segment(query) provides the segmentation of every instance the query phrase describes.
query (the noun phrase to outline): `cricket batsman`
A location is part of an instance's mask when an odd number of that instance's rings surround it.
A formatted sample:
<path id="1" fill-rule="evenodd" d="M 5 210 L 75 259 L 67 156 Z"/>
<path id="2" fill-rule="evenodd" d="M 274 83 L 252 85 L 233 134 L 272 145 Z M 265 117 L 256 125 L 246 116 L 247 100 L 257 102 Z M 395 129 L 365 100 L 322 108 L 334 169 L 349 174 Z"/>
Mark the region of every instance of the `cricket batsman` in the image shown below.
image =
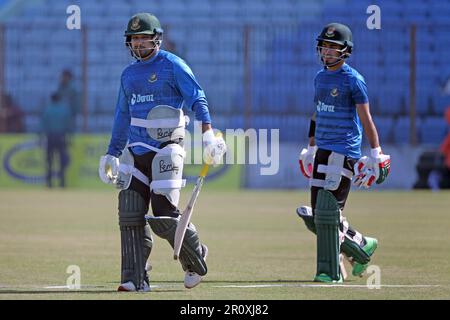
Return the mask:
<path id="1" fill-rule="evenodd" d="M 131 54 L 137 60 L 124 69 L 120 81 L 120 86 L 111 138 L 107 153 L 100 158 L 99 175 L 104 183 L 115 185 L 120 191 L 118 197 L 118 212 L 121 237 L 121 283 L 117 291 L 150 291 L 148 273 L 150 265 L 147 261 L 150 255 L 153 243 L 151 231 L 174 246 L 174 236 L 180 213 L 178 206 L 181 188 L 186 185 L 182 177 L 185 154 L 183 143 L 188 118 L 183 113 L 183 106 L 195 112 L 195 118 L 202 123 L 204 154 L 204 162 L 215 165 L 220 162 L 226 150 L 224 139 L 213 134 L 207 100 L 204 92 L 186 63 L 176 55 L 161 49 L 163 38 L 163 30 L 157 17 L 149 13 L 139 13 L 130 18 L 125 34 L 125 43 Z M 186 288 L 192 288 L 198 285 L 207 271 L 206 259 L 208 251 L 207 246 L 201 243 L 196 229 L 192 223 L 187 228 L 181 250 L 179 260 L 185 273 L 184 284 Z M 150 203 L 153 215 L 146 216 Z"/>
<path id="2" fill-rule="evenodd" d="M 368 188 L 374 183 L 380 184 L 387 178 L 390 168 L 390 156 L 383 154 L 379 142 L 377 131 L 370 114 L 368 94 L 364 78 L 344 61 L 352 54 L 353 45 L 351 29 L 341 23 L 331 23 L 326 26 L 317 38 L 317 52 L 324 67 L 317 74 L 314 81 L 316 109 L 310 122 L 309 145 L 301 151 L 299 158 L 301 173 L 310 180 L 311 194 L 311 207 L 303 206 L 297 209 L 297 213 L 304 221 L 308 229 L 317 235 L 317 271 L 314 281 L 329 283 L 340 283 L 346 275 L 341 253 L 352 263 L 352 275 L 361 277 L 368 265 L 378 243 L 377 239 L 364 236 L 349 225 L 342 213 L 351 187 L 352 177 L 356 186 Z M 363 128 L 371 147 L 370 156 L 361 157 L 362 130 Z"/>

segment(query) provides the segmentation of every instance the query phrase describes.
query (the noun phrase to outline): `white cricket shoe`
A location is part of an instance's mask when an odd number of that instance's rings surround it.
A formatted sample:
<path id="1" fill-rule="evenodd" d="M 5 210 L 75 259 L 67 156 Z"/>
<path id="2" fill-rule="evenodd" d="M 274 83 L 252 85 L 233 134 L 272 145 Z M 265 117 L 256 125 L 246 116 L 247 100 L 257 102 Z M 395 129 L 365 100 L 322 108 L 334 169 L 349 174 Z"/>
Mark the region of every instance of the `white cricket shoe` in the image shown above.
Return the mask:
<path id="1" fill-rule="evenodd" d="M 194 288 L 196 286 L 202 281 L 202 276 L 201 276 L 195 272 L 187 270 L 185 274 L 184 284 L 185 288 L 190 289 Z M 207 246 L 202 244 L 202 254 L 205 262 L 208 254 L 208 250 Z"/>
<path id="2" fill-rule="evenodd" d="M 123 283 L 118 287 L 117 291 L 122 292 L 137 292 L 136 287 L 132 281 L 128 281 L 128 282 Z M 150 288 L 149 284 L 145 281 L 144 282 L 144 287 L 138 292 L 150 292 Z"/>

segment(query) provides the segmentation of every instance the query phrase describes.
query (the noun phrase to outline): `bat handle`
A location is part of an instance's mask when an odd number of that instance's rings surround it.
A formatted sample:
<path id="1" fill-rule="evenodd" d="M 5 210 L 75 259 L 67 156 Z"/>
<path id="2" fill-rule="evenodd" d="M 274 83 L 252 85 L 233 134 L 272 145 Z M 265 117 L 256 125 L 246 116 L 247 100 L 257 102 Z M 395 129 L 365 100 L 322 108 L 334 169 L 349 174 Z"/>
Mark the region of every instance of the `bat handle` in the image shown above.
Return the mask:
<path id="1" fill-rule="evenodd" d="M 205 178 L 207 174 L 209 169 L 209 165 L 208 164 L 204 164 L 202 168 L 200 173 L 200 177 Z"/>

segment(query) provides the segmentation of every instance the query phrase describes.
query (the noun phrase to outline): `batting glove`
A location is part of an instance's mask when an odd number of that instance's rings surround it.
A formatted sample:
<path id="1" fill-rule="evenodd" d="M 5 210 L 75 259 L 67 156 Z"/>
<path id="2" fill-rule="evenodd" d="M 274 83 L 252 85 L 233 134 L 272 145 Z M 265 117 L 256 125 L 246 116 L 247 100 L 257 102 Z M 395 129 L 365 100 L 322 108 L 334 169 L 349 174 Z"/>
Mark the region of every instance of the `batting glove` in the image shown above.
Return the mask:
<path id="1" fill-rule="evenodd" d="M 227 151 L 227 147 L 225 142 L 221 135 L 219 136 L 215 136 L 212 130 L 208 130 L 203 133 L 203 148 L 204 146 L 203 158 L 205 163 L 211 165 L 215 166 L 219 165 L 222 161 L 223 156 Z"/>
<path id="2" fill-rule="evenodd" d="M 312 177 L 314 161 L 316 152 L 317 152 L 317 146 L 312 146 L 308 145 L 307 149 L 303 148 L 299 156 L 299 163 L 300 169 L 303 175 L 308 179 Z"/>
<path id="3" fill-rule="evenodd" d="M 365 156 L 358 160 L 354 167 L 355 177 L 354 184 L 359 187 L 370 188 L 374 181 L 378 184 L 380 184 L 385 181 L 390 172 L 390 155 L 383 154 L 380 147 L 371 149 L 370 157 Z"/>
<path id="4" fill-rule="evenodd" d="M 115 184 L 117 180 L 119 173 L 119 160 L 118 158 L 108 154 L 106 155 L 105 155 L 100 158 L 99 169 L 99 176 L 102 181 L 103 182 L 107 184 Z"/>

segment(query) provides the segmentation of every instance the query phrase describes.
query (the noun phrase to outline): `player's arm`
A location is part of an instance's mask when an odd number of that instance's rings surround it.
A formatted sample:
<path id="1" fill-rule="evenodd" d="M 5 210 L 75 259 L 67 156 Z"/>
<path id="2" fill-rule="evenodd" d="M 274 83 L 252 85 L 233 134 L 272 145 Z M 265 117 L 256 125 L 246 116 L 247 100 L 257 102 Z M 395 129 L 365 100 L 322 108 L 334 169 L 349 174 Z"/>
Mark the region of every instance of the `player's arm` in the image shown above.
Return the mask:
<path id="1" fill-rule="evenodd" d="M 219 164 L 227 149 L 225 142 L 222 137 L 216 137 L 213 132 L 211 124 L 211 119 L 205 93 L 196 80 L 190 68 L 180 59 L 178 63 L 174 63 L 174 70 L 176 83 L 179 90 L 182 95 L 186 105 L 192 109 L 195 113 L 195 117 L 197 121 L 201 121 L 202 126 L 204 153 L 204 159 L 206 163 L 215 165 Z"/>
<path id="2" fill-rule="evenodd" d="M 358 114 L 371 148 L 370 157 L 362 157 L 355 166 L 355 175 L 356 177 L 354 183 L 359 186 L 370 187 L 374 181 L 378 184 L 384 182 L 388 175 L 390 170 L 390 155 L 384 155 L 380 147 L 378 134 L 374 123 L 371 116 L 368 103 L 356 104 Z"/>
<path id="3" fill-rule="evenodd" d="M 202 131 L 204 132 L 211 129 L 211 119 L 205 93 L 197 81 L 192 71 L 183 60 L 180 59 L 174 62 L 174 76 L 178 90 L 179 90 L 184 100 L 186 106 L 195 112 L 195 119 L 202 122 Z"/>
<path id="4" fill-rule="evenodd" d="M 315 142 L 316 113 L 314 112 L 313 116 L 311 117 L 308 135 L 309 143 L 307 149 L 303 148 L 300 153 L 299 158 L 299 163 L 300 169 L 303 175 L 307 178 L 311 178 L 312 176 L 314 160 L 317 149 Z"/>
<path id="5" fill-rule="evenodd" d="M 308 134 L 309 142 L 309 146 L 315 146 L 315 136 L 316 118 L 316 112 L 314 112 L 310 120 L 309 132 Z"/>
<path id="6" fill-rule="evenodd" d="M 212 130 L 212 127 L 210 123 L 202 123 L 202 133 L 203 133 L 209 130 Z"/>
<path id="7" fill-rule="evenodd" d="M 100 178 L 104 183 L 111 184 L 115 184 L 119 173 L 119 159 L 118 159 L 126 145 L 128 138 L 128 134 L 131 118 L 128 105 L 128 101 L 121 82 L 121 85 L 117 102 L 111 140 L 108 149 L 107 154 L 100 158 L 99 173 Z"/>
<path id="8" fill-rule="evenodd" d="M 358 186 L 370 187 L 374 181 L 379 184 L 385 181 L 390 171 L 390 156 L 383 154 L 380 146 L 378 134 L 370 113 L 368 94 L 367 87 L 363 78 L 361 77 L 355 77 L 352 86 L 352 98 L 355 103 L 358 115 L 362 124 L 365 133 L 368 139 L 371 149 L 369 157 L 362 157 L 355 166 L 355 178 L 354 183 Z"/>
<path id="9" fill-rule="evenodd" d="M 377 130 L 371 116 L 370 112 L 369 103 L 365 103 L 363 104 L 357 104 L 356 106 L 358 115 L 362 124 L 364 131 L 365 134 L 367 138 L 372 149 L 380 147 L 378 135 Z"/>
<path id="10" fill-rule="evenodd" d="M 123 87 L 123 84 L 121 83 L 120 89 L 115 111 L 115 115 L 113 125 L 112 134 L 107 154 L 109 154 L 115 157 L 119 157 L 121 154 L 127 143 L 131 117 L 128 104 L 128 100 Z"/>

